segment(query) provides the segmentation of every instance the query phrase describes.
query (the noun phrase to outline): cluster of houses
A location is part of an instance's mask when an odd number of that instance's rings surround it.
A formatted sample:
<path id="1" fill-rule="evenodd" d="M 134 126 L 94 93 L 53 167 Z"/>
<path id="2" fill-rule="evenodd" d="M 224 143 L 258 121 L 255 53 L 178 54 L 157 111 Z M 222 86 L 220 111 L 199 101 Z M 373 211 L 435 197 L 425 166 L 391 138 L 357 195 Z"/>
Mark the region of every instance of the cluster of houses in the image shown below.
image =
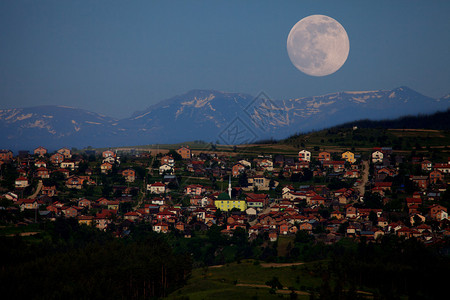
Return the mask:
<path id="1" fill-rule="evenodd" d="M 16 156 L 9 150 L 0 150 L 0 165 L 13 164 L 18 175 L 14 183 L 15 188 L 2 195 L 16 204 L 8 210 L 36 210 L 44 218 L 54 219 L 58 217 L 76 218 L 78 222 L 104 230 L 113 228 L 119 236 L 126 233 L 131 224 L 145 222 L 151 224 L 154 231 L 165 233 L 176 230 L 189 237 L 194 230 L 206 230 L 214 225 L 221 226 L 223 234 L 232 235 L 235 229 L 244 228 L 251 240 L 264 233 L 274 242 L 280 235 L 294 234 L 300 230 L 316 235 L 330 244 L 343 237 L 364 238 L 374 240 L 386 234 L 418 238 L 427 243 L 432 243 L 450 234 L 450 224 L 446 206 L 440 203 L 448 193 L 447 189 L 450 170 L 450 162 L 433 162 L 423 157 L 412 157 L 410 163 L 420 165 L 421 175 L 411 175 L 408 179 L 415 188 L 410 195 L 400 186 L 394 184 L 394 180 L 406 158 L 400 155 L 393 156 L 392 148 L 376 148 L 363 160 L 360 155 L 347 151 L 341 153 L 300 151 L 296 157 L 280 155 L 260 155 L 256 157 L 232 157 L 220 156 L 214 153 L 199 153 L 194 155 L 189 147 L 182 147 L 176 151 L 182 159 L 178 161 L 169 154 L 151 157 L 146 153 L 140 155 L 150 173 L 160 177 L 150 182 L 138 177 L 133 166 L 121 167 L 121 160 L 115 151 L 109 150 L 98 153 L 95 167 L 91 164 L 79 171 L 80 164 L 85 163 L 85 156 L 74 154 L 67 148 L 62 148 L 51 154 L 43 147 L 37 147 L 32 154 L 21 152 Z M 66 189 L 82 191 L 89 186 L 99 186 L 95 174 L 107 175 L 117 171 L 128 185 L 116 188 L 124 190 L 120 197 L 81 197 L 64 201 L 58 198 L 59 191 L 56 184 L 48 185 L 45 180 L 58 172 Z M 405 195 L 399 198 L 404 201 L 401 217 L 392 217 L 392 213 L 379 208 L 366 207 L 361 191 L 365 191 L 380 198 L 384 206 L 390 203 L 394 193 Z M 307 174 L 311 176 L 348 182 L 347 187 L 332 189 L 324 182 L 319 184 L 294 182 L 289 182 L 294 174 Z M 211 179 L 222 182 L 222 187 L 190 183 L 182 177 Z M 26 198 L 22 193 L 34 179 L 40 181 Z M 129 193 L 132 188 L 144 190 L 143 198 L 132 197 Z M 158 167 L 151 166 L 152 159 L 159 159 Z M 373 164 L 373 168 L 364 168 L 364 162 Z M 361 181 L 364 173 L 369 178 L 367 182 Z"/>

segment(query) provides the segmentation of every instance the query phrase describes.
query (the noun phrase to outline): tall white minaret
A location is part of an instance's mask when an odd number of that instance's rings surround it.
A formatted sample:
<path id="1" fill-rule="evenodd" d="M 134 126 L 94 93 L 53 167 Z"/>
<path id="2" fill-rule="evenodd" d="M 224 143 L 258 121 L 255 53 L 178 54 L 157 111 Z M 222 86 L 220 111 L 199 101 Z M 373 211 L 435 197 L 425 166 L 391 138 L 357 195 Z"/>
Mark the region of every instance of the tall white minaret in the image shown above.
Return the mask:
<path id="1" fill-rule="evenodd" d="M 231 200 L 231 194 L 232 190 L 231 183 L 231 176 L 230 174 L 229 178 L 228 193 Z"/>

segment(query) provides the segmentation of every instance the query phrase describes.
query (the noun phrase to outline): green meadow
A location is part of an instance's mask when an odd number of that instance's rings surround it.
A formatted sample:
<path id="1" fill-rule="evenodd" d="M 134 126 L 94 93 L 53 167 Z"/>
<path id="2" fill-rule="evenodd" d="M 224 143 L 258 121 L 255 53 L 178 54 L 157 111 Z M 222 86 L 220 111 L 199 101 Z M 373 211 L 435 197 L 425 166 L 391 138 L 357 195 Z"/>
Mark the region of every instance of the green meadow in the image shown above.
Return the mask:
<path id="1" fill-rule="evenodd" d="M 243 260 L 243 261 L 223 265 L 194 269 L 191 277 L 185 286 L 169 295 L 168 299 L 213 299 L 217 300 L 222 299 L 277 299 L 284 298 L 289 299 L 293 290 L 295 291 L 297 299 L 309 299 L 311 291 L 317 291 L 322 283 L 319 272 L 326 267 L 326 262 L 312 262 L 301 264 L 268 264 L 253 260 Z M 271 281 L 275 276 L 281 284 L 283 289 L 272 289 L 265 282 Z"/>

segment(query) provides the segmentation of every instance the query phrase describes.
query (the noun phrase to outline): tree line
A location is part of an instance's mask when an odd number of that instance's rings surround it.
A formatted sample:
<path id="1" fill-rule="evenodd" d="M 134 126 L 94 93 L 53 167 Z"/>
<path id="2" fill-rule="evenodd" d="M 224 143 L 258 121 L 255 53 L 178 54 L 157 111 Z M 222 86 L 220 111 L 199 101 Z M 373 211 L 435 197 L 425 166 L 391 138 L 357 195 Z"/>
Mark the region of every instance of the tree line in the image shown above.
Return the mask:
<path id="1" fill-rule="evenodd" d="M 2 284 L 2 294 L 5 299 L 96 299 L 100 298 L 121 299 L 147 299 L 164 297 L 172 291 L 182 286 L 190 275 L 192 263 L 189 256 L 174 254 L 171 247 L 158 234 L 148 234 L 144 237 L 119 239 L 113 238 L 110 233 L 101 232 L 96 229 L 78 225 L 77 220 L 59 219 L 54 224 L 48 223 L 42 237 L 34 240 L 25 240 L 21 237 L 1 237 L 0 246 L 0 259 L 1 263 L 0 280 Z"/>

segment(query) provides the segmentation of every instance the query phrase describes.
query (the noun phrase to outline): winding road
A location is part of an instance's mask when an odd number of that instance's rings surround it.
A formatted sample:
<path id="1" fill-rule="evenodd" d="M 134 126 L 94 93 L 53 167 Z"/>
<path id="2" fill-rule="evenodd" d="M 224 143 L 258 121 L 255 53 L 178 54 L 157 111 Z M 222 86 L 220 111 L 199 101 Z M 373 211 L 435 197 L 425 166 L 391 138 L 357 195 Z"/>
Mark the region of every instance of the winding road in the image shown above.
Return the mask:
<path id="1" fill-rule="evenodd" d="M 30 199 L 35 199 L 38 195 L 42 188 L 43 184 L 42 180 L 39 180 L 36 190 L 32 195 L 27 198 Z"/>
<path id="2" fill-rule="evenodd" d="M 359 191 L 359 195 L 362 196 L 364 196 L 365 191 L 365 187 L 368 181 L 369 171 L 369 162 L 367 161 L 363 161 L 362 164 L 363 165 L 362 170 L 361 182 L 360 185 L 358 185 L 356 189 Z"/>

